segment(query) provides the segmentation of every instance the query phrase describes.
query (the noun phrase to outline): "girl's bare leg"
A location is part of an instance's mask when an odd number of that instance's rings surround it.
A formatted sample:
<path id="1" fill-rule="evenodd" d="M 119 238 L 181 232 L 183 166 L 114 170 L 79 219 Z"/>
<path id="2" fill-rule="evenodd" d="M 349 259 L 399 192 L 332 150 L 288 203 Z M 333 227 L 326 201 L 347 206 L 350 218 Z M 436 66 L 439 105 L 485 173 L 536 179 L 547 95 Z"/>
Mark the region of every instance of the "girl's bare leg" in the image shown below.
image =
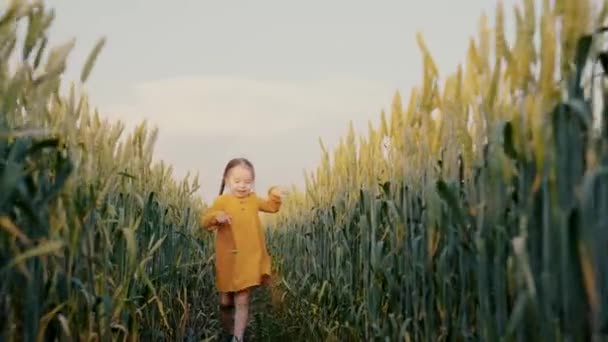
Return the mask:
<path id="1" fill-rule="evenodd" d="M 231 333 L 233 329 L 233 318 L 232 313 L 234 306 L 234 299 L 233 294 L 229 293 L 220 293 L 220 317 L 223 327 L 227 333 Z"/>
<path id="2" fill-rule="evenodd" d="M 234 300 L 235 306 L 235 314 L 234 335 L 238 340 L 242 342 L 245 329 L 247 325 L 248 318 L 249 312 L 249 290 L 247 289 L 239 292 L 235 294 Z"/>

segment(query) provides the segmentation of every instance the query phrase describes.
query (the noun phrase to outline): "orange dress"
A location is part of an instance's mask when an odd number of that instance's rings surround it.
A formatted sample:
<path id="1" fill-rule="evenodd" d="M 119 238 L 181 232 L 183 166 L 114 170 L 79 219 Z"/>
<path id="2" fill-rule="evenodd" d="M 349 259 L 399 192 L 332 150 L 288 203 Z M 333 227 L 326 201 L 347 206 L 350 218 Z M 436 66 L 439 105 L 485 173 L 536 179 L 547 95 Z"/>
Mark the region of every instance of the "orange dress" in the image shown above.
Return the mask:
<path id="1" fill-rule="evenodd" d="M 259 216 L 259 211 L 271 213 L 277 213 L 281 205 L 281 198 L 271 194 L 269 189 L 268 199 L 260 198 L 254 192 L 243 198 L 239 198 L 229 194 L 224 194 L 218 197 L 207 211 L 200 218 L 200 225 L 209 231 L 217 228 L 215 239 L 215 259 L 216 287 L 221 292 L 236 292 L 254 286 L 260 285 L 264 278 L 271 276 L 271 259 L 267 251 L 264 234 Z M 231 225 L 219 225 L 215 219 L 220 212 L 224 212 L 231 217 Z"/>

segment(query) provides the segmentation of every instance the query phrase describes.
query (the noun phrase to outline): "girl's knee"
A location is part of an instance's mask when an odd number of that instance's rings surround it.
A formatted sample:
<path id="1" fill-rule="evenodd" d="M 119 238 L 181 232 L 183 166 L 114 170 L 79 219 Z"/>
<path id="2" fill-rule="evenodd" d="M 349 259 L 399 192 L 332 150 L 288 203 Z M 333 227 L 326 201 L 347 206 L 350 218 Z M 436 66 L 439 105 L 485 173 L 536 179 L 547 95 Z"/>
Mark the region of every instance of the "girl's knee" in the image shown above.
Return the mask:
<path id="1" fill-rule="evenodd" d="M 242 302 L 244 303 L 235 303 L 234 310 L 235 314 L 238 315 L 245 313 L 247 313 L 251 310 L 250 309 L 249 303 Z"/>
<path id="2" fill-rule="evenodd" d="M 234 307 L 237 312 L 240 311 L 248 311 L 249 307 L 249 301 L 247 297 L 242 297 L 238 299 L 235 299 Z"/>

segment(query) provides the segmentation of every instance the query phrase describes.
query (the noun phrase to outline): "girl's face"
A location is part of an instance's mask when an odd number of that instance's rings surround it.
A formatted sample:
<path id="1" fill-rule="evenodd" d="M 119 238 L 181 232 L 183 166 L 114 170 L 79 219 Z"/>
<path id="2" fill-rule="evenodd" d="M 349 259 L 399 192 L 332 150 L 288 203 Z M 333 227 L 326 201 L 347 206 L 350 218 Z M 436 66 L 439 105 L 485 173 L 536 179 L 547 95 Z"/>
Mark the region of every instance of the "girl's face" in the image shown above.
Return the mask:
<path id="1" fill-rule="evenodd" d="M 232 195 L 241 198 L 249 195 L 253 188 L 254 178 L 253 180 L 253 175 L 250 169 L 244 166 L 239 165 L 235 167 L 230 170 L 226 179 L 226 183 L 228 186 Z"/>

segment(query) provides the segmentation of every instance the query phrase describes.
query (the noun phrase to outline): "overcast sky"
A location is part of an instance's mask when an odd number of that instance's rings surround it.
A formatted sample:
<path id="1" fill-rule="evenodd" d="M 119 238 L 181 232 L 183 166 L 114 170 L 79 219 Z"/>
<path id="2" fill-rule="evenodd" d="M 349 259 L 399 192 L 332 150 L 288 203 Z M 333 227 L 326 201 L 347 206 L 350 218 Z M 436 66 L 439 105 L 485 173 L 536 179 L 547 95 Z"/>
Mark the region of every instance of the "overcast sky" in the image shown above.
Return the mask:
<path id="1" fill-rule="evenodd" d="M 168 1 L 150 0 L 49 0 L 49 4 L 56 9 L 56 19 L 51 31 L 51 43 L 57 44 L 75 36 L 77 44 L 69 63 L 68 79 L 77 79 L 86 56 L 99 36 L 106 36 L 108 41 L 93 71 L 87 87 L 93 102 L 104 116 L 119 118 L 130 125 L 146 118 L 160 129 L 155 155 L 174 165 L 177 176 L 183 176 L 189 170 L 200 174 L 203 198 L 208 202 L 217 194 L 223 168 L 230 158 L 242 155 L 251 159 L 257 170 L 257 192 L 265 194 L 270 184 L 303 184 L 303 169 L 313 170 L 320 158 L 319 136 L 331 147 L 345 134 L 349 119 L 364 134 L 369 119 L 376 125 L 382 108 L 389 110 L 394 91 L 400 91 L 405 104 L 411 87 L 420 82 L 422 61 L 416 42 L 416 32 L 421 30 L 443 76 L 454 71 L 464 59 L 469 37 L 476 36 L 479 15 L 485 10 L 493 23 L 496 2 L 487 0 L 363 1 L 324 0 L 290 1 L 266 0 L 236 2 L 197 0 Z M 504 0 L 508 30 L 512 30 L 512 6 L 519 1 Z"/>

